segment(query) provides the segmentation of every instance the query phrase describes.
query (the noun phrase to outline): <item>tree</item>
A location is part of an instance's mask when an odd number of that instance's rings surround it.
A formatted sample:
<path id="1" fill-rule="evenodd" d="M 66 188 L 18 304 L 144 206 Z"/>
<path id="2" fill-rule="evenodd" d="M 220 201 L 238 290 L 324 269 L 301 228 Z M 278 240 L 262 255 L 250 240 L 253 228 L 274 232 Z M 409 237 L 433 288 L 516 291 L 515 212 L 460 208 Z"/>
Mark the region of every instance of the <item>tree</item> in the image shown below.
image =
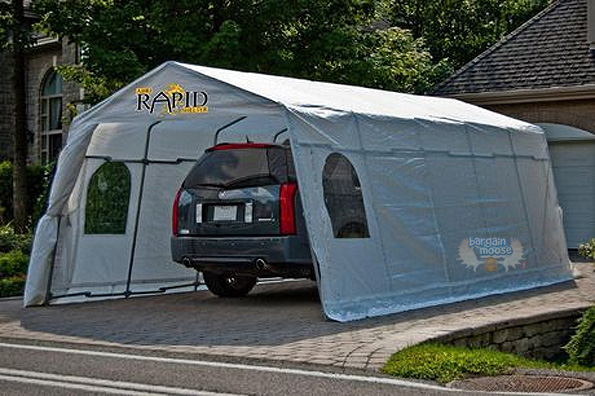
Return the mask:
<path id="1" fill-rule="evenodd" d="M 30 33 L 25 21 L 23 0 L 12 0 L 12 4 L 3 3 L 0 9 L 0 35 L 4 38 L 1 49 L 8 54 L 11 67 L 12 93 L 14 122 L 13 187 L 13 207 L 14 227 L 17 232 L 24 233 L 27 229 L 29 217 L 27 211 L 28 206 L 27 163 L 28 149 L 26 115 L 25 66 L 25 51 L 30 41 Z"/>
<path id="2" fill-rule="evenodd" d="M 256 2 L 252 0 L 179 0 L 175 1 L 137 0 L 118 1 L 114 0 L 37 0 L 36 9 L 42 17 L 41 27 L 45 32 L 65 37 L 80 46 L 83 54 L 82 65 L 58 68 L 62 75 L 83 85 L 90 101 L 96 102 L 166 60 L 174 60 L 211 66 L 360 85 L 411 92 L 424 92 L 445 73 L 443 65 L 435 65 L 423 41 L 414 39 L 409 32 L 401 29 L 374 29 L 372 24 L 377 14 L 376 0 L 336 0 L 325 2 L 314 0 L 265 0 Z"/>
<path id="3" fill-rule="evenodd" d="M 431 53 L 435 60 L 447 60 L 456 69 L 461 67 L 516 28 L 551 2 L 551 0 L 396 0 L 387 0 L 384 4 L 384 15 L 391 23 L 411 31 L 414 37 L 425 39 Z"/>

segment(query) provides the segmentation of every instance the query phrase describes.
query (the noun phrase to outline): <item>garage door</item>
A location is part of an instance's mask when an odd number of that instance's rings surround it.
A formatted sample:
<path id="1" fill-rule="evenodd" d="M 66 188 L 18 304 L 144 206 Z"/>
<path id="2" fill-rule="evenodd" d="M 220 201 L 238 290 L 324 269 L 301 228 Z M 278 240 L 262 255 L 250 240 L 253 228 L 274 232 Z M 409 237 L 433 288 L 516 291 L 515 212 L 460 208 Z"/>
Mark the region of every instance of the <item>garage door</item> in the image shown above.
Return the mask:
<path id="1" fill-rule="evenodd" d="M 555 181 L 558 192 L 559 202 L 564 214 L 564 224 L 568 248 L 577 248 L 579 244 L 595 236 L 595 141 L 550 141 L 549 146 Z"/>

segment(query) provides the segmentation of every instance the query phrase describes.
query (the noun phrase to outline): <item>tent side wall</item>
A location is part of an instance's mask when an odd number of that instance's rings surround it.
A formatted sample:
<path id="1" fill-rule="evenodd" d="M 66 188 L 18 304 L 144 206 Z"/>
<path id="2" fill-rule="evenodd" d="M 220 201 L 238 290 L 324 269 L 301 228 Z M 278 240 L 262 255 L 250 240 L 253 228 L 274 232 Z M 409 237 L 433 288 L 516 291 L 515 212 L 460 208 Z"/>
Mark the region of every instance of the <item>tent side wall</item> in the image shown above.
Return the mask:
<path id="1" fill-rule="evenodd" d="M 308 226 L 313 250 L 319 262 L 321 295 L 326 314 L 333 319 L 345 321 L 551 284 L 572 279 L 544 135 L 540 133 L 461 123 L 433 122 L 412 119 L 408 120 L 341 113 L 321 115 L 312 110 L 294 109 L 288 113 L 296 162 Z M 341 238 L 333 234 L 333 209 L 319 204 L 333 199 L 324 188 L 325 166 L 338 153 L 346 157 L 354 167 L 360 181 L 369 233 L 359 238 Z M 492 261 L 462 243 L 470 239 L 488 241 L 497 239 L 512 251 L 509 255 L 494 255 Z"/>

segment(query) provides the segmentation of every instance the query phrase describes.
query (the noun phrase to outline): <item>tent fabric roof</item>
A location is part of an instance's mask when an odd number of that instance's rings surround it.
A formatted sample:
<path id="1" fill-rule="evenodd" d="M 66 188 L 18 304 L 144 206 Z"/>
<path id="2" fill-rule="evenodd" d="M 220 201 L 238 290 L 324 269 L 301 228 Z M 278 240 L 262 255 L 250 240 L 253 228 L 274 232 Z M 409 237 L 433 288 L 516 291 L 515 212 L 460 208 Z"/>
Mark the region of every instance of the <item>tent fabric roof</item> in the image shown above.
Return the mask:
<path id="1" fill-rule="evenodd" d="M 322 114 L 326 112 L 347 113 L 412 120 L 422 120 L 434 122 L 482 125 L 541 133 L 540 129 L 531 124 L 496 113 L 453 99 L 414 95 L 354 86 L 344 85 L 277 76 L 220 69 L 168 61 L 116 93 L 110 98 L 77 117 L 73 124 L 80 124 L 88 120 L 96 122 L 111 122 L 117 119 L 118 107 L 129 98 L 130 91 L 157 75 L 172 72 L 185 75 L 185 79 L 191 80 L 192 74 L 209 78 L 215 82 L 237 88 L 252 96 L 273 102 L 289 109 L 293 108 L 305 113 L 315 113 Z M 128 112 L 123 118 L 129 119 Z"/>
<path id="2" fill-rule="evenodd" d="M 591 54 L 587 40 L 587 0 L 558 0 L 512 33 L 480 55 L 462 68 L 454 75 L 437 87 L 433 94 L 444 96 L 469 93 L 494 92 L 521 89 L 538 89 L 556 87 L 571 87 L 595 83 L 595 59 Z"/>
<path id="3" fill-rule="evenodd" d="M 446 122 L 488 124 L 496 126 L 525 129 L 533 129 L 533 125 L 489 111 L 484 111 L 468 104 L 457 100 L 407 94 L 360 87 L 253 73 L 242 72 L 177 63 L 179 67 L 184 67 L 217 80 L 289 107 L 299 108 L 303 111 L 308 108 L 319 111 L 328 110 L 372 115 L 389 116 L 404 119 L 419 119 Z"/>

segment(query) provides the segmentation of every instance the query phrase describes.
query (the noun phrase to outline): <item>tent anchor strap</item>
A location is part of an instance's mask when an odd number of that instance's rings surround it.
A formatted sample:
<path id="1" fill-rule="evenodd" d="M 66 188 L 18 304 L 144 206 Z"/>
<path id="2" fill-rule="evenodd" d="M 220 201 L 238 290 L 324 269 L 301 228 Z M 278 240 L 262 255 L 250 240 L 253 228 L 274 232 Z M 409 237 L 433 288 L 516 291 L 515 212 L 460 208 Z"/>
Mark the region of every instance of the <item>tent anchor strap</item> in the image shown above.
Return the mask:
<path id="1" fill-rule="evenodd" d="M 132 291 L 128 291 L 115 293 L 93 293 L 88 291 L 84 292 L 71 293 L 54 295 L 55 294 L 50 294 L 49 299 L 52 300 L 63 298 L 75 297 L 79 297 L 81 296 L 89 298 L 96 298 L 109 297 L 141 295 L 152 294 L 159 294 L 164 293 L 169 290 L 182 288 L 193 287 L 197 287 L 203 284 L 198 281 L 174 286 L 161 287 L 157 289 L 145 291 L 140 291 L 136 292 Z"/>

